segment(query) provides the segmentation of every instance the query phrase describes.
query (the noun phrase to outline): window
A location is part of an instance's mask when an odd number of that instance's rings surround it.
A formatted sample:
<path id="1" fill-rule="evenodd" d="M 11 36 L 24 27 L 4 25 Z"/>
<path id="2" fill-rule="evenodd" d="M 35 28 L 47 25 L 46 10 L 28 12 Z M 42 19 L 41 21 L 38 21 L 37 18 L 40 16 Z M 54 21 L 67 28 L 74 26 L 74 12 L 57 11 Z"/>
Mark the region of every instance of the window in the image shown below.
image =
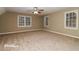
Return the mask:
<path id="1" fill-rule="evenodd" d="M 64 21 L 65 28 L 70 29 L 78 29 L 78 10 L 73 10 L 75 11 L 70 11 L 65 13 L 65 23 Z"/>
<path id="2" fill-rule="evenodd" d="M 18 16 L 18 27 L 31 27 L 32 25 L 32 21 L 31 16 Z"/>
<path id="3" fill-rule="evenodd" d="M 47 27 L 48 25 L 48 16 L 44 16 L 44 27 Z"/>

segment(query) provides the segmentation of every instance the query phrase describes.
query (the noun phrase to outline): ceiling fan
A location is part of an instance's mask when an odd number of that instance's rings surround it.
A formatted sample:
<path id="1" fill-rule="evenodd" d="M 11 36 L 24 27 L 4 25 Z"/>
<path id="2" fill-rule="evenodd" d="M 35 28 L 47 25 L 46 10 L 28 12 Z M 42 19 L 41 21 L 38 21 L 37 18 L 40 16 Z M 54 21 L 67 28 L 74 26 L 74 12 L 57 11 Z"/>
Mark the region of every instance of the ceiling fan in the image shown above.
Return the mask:
<path id="1" fill-rule="evenodd" d="M 34 7 L 33 10 L 33 12 L 31 13 L 36 14 L 40 14 L 45 10 L 41 9 L 37 8 L 39 7 Z"/>

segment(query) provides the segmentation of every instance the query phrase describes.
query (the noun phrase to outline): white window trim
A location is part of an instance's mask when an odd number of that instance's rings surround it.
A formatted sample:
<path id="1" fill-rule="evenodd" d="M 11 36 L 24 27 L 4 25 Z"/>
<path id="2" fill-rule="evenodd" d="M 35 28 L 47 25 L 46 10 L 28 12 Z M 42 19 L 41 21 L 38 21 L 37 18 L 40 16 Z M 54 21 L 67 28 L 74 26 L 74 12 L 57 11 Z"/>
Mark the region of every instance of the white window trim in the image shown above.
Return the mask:
<path id="1" fill-rule="evenodd" d="M 19 20 L 19 16 L 21 16 L 23 15 L 19 15 L 18 17 L 17 15 L 17 23 L 18 27 L 26 27 L 24 26 L 19 26 Z M 25 16 L 23 16 L 23 17 L 24 17 Z"/>
<path id="2" fill-rule="evenodd" d="M 46 25 L 46 17 L 47 17 L 49 16 L 44 16 L 44 27 L 48 27 L 48 25 Z"/>
<path id="3" fill-rule="evenodd" d="M 74 11 L 69 11 L 64 13 L 64 28 L 67 29 L 72 29 L 77 30 L 78 28 L 78 10 L 72 10 Z M 72 13 L 70 12 L 75 12 L 77 15 L 76 23 L 76 27 L 75 28 L 73 27 L 67 27 L 66 24 L 66 13 Z"/>
<path id="4" fill-rule="evenodd" d="M 30 25 L 26 25 L 25 27 L 32 27 L 32 17 L 30 16 L 24 16 L 26 17 L 30 17 Z"/>
<path id="5" fill-rule="evenodd" d="M 32 17 L 30 16 L 19 15 L 17 16 L 17 25 L 18 27 L 32 27 Z M 19 16 L 23 16 L 23 17 L 30 17 L 30 25 L 19 26 Z M 24 24 L 26 24 L 25 22 Z M 25 20 L 25 19 L 24 19 Z M 25 21 L 26 22 L 26 21 Z"/>

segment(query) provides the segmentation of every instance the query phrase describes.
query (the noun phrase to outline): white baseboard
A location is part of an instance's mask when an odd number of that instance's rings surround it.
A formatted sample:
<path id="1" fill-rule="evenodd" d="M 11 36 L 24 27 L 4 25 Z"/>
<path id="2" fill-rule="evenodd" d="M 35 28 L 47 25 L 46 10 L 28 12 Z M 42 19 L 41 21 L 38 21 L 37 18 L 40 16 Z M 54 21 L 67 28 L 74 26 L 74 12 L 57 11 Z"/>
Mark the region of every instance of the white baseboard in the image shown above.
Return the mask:
<path id="1" fill-rule="evenodd" d="M 77 36 L 75 36 L 71 35 L 58 32 L 50 30 L 44 29 L 44 31 L 46 31 L 58 34 L 63 35 L 70 37 L 79 39 L 79 37 Z"/>
<path id="2" fill-rule="evenodd" d="M 0 35 L 9 34 L 17 33 L 24 32 L 33 31 L 42 30 L 54 33 L 67 36 L 70 37 L 76 38 L 79 39 L 79 37 L 77 36 L 75 36 L 71 35 L 58 32 L 50 30 L 44 29 L 31 29 L 33 30 L 28 30 L 18 31 L 12 32 L 0 33 Z"/>
<path id="3" fill-rule="evenodd" d="M 32 31 L 43 30 L 41 29 L 34 29 L 30 30 L 26 30 L 20 31 L 10 32 L 0 33 L 0 35 L 9 34 L 17 33 L 24 32 Z"/>

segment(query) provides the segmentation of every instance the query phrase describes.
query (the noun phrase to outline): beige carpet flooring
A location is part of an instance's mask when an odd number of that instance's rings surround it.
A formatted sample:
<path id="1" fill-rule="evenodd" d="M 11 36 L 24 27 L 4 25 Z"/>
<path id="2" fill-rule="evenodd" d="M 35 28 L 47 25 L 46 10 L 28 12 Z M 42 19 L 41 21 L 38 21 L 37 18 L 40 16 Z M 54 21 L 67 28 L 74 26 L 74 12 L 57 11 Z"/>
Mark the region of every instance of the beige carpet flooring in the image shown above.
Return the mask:
<path id="1" fill-rule="evenodd" d="M 1 35 L 0 38 L 0 50 L 3 51 L 79 51 L 79 39 L 72 38 L 65 36 L 57 34 L 44 31 L 33 31 L 33 32 L 19 33 L 15 34 Z"/>

